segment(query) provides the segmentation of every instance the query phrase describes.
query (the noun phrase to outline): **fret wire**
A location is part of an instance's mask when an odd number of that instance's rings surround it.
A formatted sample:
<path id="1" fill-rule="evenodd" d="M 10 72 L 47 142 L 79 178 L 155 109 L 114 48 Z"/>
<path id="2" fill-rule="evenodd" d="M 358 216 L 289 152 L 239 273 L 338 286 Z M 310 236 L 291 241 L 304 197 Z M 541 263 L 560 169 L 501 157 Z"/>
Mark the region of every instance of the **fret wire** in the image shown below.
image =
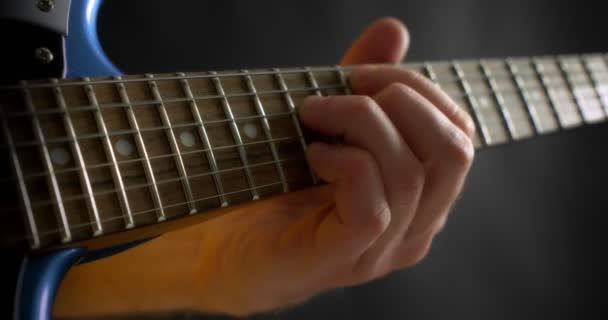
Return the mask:
<path id="1" fill-rule="evenodd" d="M 304 69 L 306 72 L 307 79 L 309 83 L 314 89 L 313 91 L 316 96 L 322 96 L 322 94 L 316 79 L 310 67 L 305 67 Z M 319 180 L 319 178 L 316 173 L 313 172 L 313 184 L 317 184 Z"/>
<path id="2" fill-rule="evenodd" d="M 118 108 L 137 107 L 154 105 L 159 102 L 155 100 L 145 100 L 141 101 L 131 102 L 130 106 L 120 102 L 101 104 L 98 106 L 103 109 Z M 208 100 L 228 98 L 245 97 L 249 97 L 253 94 L 246 92 L 248 93 L 236 93 L 222 96 L 220 95 L 212 95 L 198 96 L 192 97 L 196 100 Z M 288 91 L 293 92 L 307 92 L 316 88 L 312 87 L 303 87 L 301 88 L 294 88 L 287 90 L 276 90 L 258 91 L 259 96 L 269 95 L 284 94 Z M 92 106 L 75 106 L 70 108 L 70 112 L 93 111 L 96 109 Z M 33 112 L 40 115 L 47 114 L 58 114 L 62 112 L 57 109 L 46 109 L 42 110 L 36 110 Z M 8 118 L 13 118 L 34 115 L 28 111 L 20 112 L 7 114 Z M 318 89 L 326 90 L 335 89 L 345 89 L 344 85 L 327 85 L 325 86 L 319 86 Z M 171 98 L 163 100 L 165 103 L 182 102 L 188 102 L 189 98 Z M 437 85 L 448 84 L 454 82 L 459 82 L 459 80 L 455 80 L 453 81 L 438 81 Z M 528 74 L 536 78 L 536 74 Z M 472 78 L 470 80 L 482 80 L 480 79 Z M 528 75 L 526 74 L 520 74 L 520 76 Z M 499 76 L 497 79 L 502 79 Z M 547 73 L 549 76 L 551 73 Z"/>
<path id="3" fill-rule="evenodd" d="M 22 203 L 25 213 L 25 217 L 27 222 L 29 234 L 32 236 L 29 239 L 30 249 L 36 249 L 40 247 L 40 237 L 34 216 L 24 177 L 18 157 L 16 149 L 14 146 L 14 141 L 9 129 L 7 120 L 5 116 L 2 108 L 0 108 L 0 118 L 2 122 L 3 131 L 10 149 L 11 162 L 17 179 Z"/>
<path id="4" fill-rule="evenodd" d="M 492 92 L 492 96 L 497 104 L 501 119 L 507 130 L 508 140 L 510 141 L 514 140 L 514 136 L 517 134 L 517 130 L 515 126 L 509 111 L 504 104 L 504 100 L 501 94 L 497 92 L 497 86 L 495 81 L 492 77 L 492 73 L 491 72 L 484 61 L 480 60 L 477 64 L 481 71 L 486 83 L 490 88 Z"/>
<path id="5" fill-rule="evenodd" d="M 166 220 L 166 218 L 156 181 L 148 154 L 135 115 L 134 111 L 132 107 L 127 107 L 125 110 L 130 127 L 136 131 L 134 135 L 137 148 L 139 155 L 143 157 L 143 165 L 146 178 L 151 184 L 151 188 L 149 188 L 153 202 L 156 208 L 157 220 L 160 222 Z M 128 105 L 130 105 L 130 99 L 123 83 L 119 83 L 115 84 L 122 101 Z M 117 79 L 122 79 L 119 75 Z"/>
<path id="6" fill-rule="evenodd" d="M 232 111 L 229 103 L 228 99 L 224 97 L 222 100 L 222 106 L 226 117 L 230 119 L 229 126 L 231 132 L 236 144 L 239 145 L 237 149 L 242 165 L 243 163 L 246 179 L 251 188 L 251 195 L 253 200 L 259 199 L 259 196 L 255 186 L 254 180 L 250 170 L 245 149 L 243 146 L 243 142 L 241 137 Z M 220 79 L 218 76 L 211 78 L 216 91 L 220 95 L 225 96 L 225 92 Z M 208 72 L 212 75 L 217 75 L 217 72 L 213 71 Z"/>
<path id="7" fill-rule="evenodd" d="M 77 164 L 79 180 L 80 180 L 81 187 L 87 195 L 85 202 L 90 219 L 94 222 L 92 224 L 93 230 L 93 236 L 98 236 L 104 233 L 103 227 L 101 223 L 96 201 L 93 195 L 92 187 L 90 181 L 89 176 L 85 167 L 85 162 L 78 141 L 75 139 L 76 133 L 68 111 L 61 87 L 56 87 L 52 89 L 57 107 L 64 112 L 62 117 L 64 127 L 68 134 L 72 139 L 70 145 L 72 150 L 72 154 L 75 155 Z M 55 84 L 59 81 L 56 79 L 51 79 L 51 83 Z"/>
<path id="8" fill-rule="evenodd" d="M 314 94 L 318 96 L 322 96 L 321 89 L 320 91 L 319 86 L 310 67 L 306 67 L 304 68 L 307 79 L 313 90 Z"/>
<path id="9" fill-rule="evenodd" d="M 518 74 L 517 68 L 514 64 L 510 59 L 506 59 L 505 64 L 513 81 L 517 87 L 517 91 L 524 104 L 528 116 L 531 121 L 534 134 L 537 135 L 543 127 L 539 117 L 535 106 L 531 102 L 528 96 L 527 92 L 524 91 L 525 85 L 524 81 Z"/>
<path id="10" fill-rule="evenodd" d="M 138 131 L 134 130 L 119 130 L 107 133 L 111 136 L 118 136 L 132 134 L 139 132 L 151 132 L 159 130 L 165 130 L 169 128 L 168 126 L 155 126 L 157 127 L 142 128 Z M 196 122 L 183 124 L 171 125 L 174 129 L 200 126 L 204 124 L 197 121 Z M 266 115 L 267 118 L 280 117 L 294 115 L 295 111 L 290 111 L 288 112 L 271 113 Z M 62 143 L 71 142 L 71 138 L 66 137 L 60 138 L 51 138 L 47 139 L 47 143 Z M 26 147 L 37 146 L 37 141 L 25 141 L 14 144 L 17 148 Z M 78 140 L 89 139 L 96 139 L 102 137 L 100 134 L 80 134 L 77 138 Z M 245 121 L 258 119 L 262 118 L 258 115 L 253 116 L 249 116 L 235 117 L 234 121 Z M 216 120 L 206 120 L 204 125 L 216 124 L 233 121 L 230 119 L 220 119 Z M 512 92 L 521 93 L 517 91 L 528 89 L 525 86 Z M 499 90 L 498 93 L 508 93 L 512 91 Z M 584 97 L 580 97 L 581 101 L 588 101 Z M 548 86 L 548 90 L 556 87 Z M 0 149 L 7 147 L 0 145 Z M 461 97 L 465 98 L 467 96 L 463 94 Z M 451 96 L 454 98 L 458 98 L 459 96 Z M 97 109 L 88 109 L 94 111 Z M 593 99 L 596 99 L 595 94 Z"/>
<path id="11" fill-rule="evenodd" d="M 168 130 L 168 126 L 161 125 L 161 126 L 142 128 L 138 131 L 133 129 L 127 130 L 120 130 L 108 132 L 108 136 L 121 136 L 139 133 L 154 132 L 162 130 Z M 172 125 L 172 129 L 189 128 L 206 125 L 228 123 L 232 121 L 231 119 L 221 119 L 219 120 L 206 120 L 204 122 L 197 122 Z M 102 135 L 95 133 L 93 134 L 81 134 L 76 137 L 77 140 L 96 139 L 102 137 Z M 68 137 L 63 137 L 59 138 L 53 138 L 47 139 L 47 143 L 64 143 L 73 141 Z M 262 117 L 258 115 L 253 116 L 235 117 L 234 120 L 238 122 L 261 119 Z M 285 117 L 292 116 L 292 112 L 283 112 L 277 113 L 267 114 L 266 118 Z M 27 141 L 16 144 L 16 147 L 27 147 L 36 146 L 37 142 L 33 140 Z"/>
<path id="12" fill-rule="evenodd" d="M 158 126 L 156 127 L 143 128 L 139 131 L 133 130 L 119 130 L 107 133 L 111 136 L 117 136 L 130 134 L 134 134 L 138 132 L 150 132 L 169 128 L 165 126 Z M 47 139 L 47 143 L 68 143 L 72 140 L 66 136 L 61 138 L 51 138 Z M 14 144 L 17 148 L 24 147 L 38 146 L 38 142 L 34 141 L 26 141 Z M 285 116 L 294 116 L 295 111 L 288 111 L 290 112 L 273 113 L 265 115 L 269 118 Z M 97 134 L 82 134 L 77 137 L 78 140 L 89 139 L 96 139 L 104 136 Z M 202 123 L 197 121 L 197 122 L 183 124 L 173 125 L 173 129 L 204 125 Z M 261 118 L 257 115 L 255 116 L 246 116 L 235 118 L 235 121 L 243 121 Z M 213 124 L 232 121 L 229 119 L 221 119 L 219 120 L 211 120 L 205 121 L 205 124 Z M 526 90 L 526 87 L 520 86 L 521 88 L 513 92 L 518 93 Z M 92 111 L 97 111 L 94 107 L 86 109 Z M 499 90 L 498 93 L 509 92 L 509 91 Z M 0 149 L 7 148 L 7 146 L 0 145 Z M 526 94 L 527 93 L 523 92 L 525 98 Z M 44 113 L 35 113 L 39 115 Z M 580 98 L 585 101 L 584 97 Z M 523 80 L 519 82 L 523 84 Z M 462 97 L 466 97 L 466 95 L 462 95 Z M 551 85 L 549 89 L 553 88 Z M 71 107 L 70 111 L 74 109 Z M 456 98 L 458 97 L 452 96 Z"/>
<path id="13" fill-rule="evenodd" d="M 99 107 L 103 109 L 137 107 L 146 107 L 159 103 L 155 100 L 143 100 L 141 101 L 131 102 L 131 106 L 121 102 L 108 103 L 99 105 Z M 217 95 L 194 96 L 193 99 L 202 101 L 207 100 L 211 100 L 227 98 L 252 97 L 251 93 L 248 92 L 244 93 L 236 93 L 224 95 Z M 286 90 L 269 90 L 265 91 L 258 91 L 259 96 L 282 94 L 286 94 Z M 70 108 L 70 112 L 92 111 L 95 109 L 91 106 L 76 106 Z M 35 113 L 40 115 L 47 114 L 57 114 L 62 113 L 56 109 L 45 109 L 43 110 L 35 110 Z M 8 114 L 8 118 L 13 118 L 33 115 L 30 111 L 22 112 Z M 171 103 L 188 102 L 189 98 L 171 98 L 163 100 L 166 103 Z M 327 85 L 325 86 L 320 86 L 319 89 L 327 90 L 332 89 L 344 89 L 343 85 Z M 313 89 L 312 87 L 302 87 L 300 88 L 294 88 L 288 90 L 291 92 L 307 92 Z"/>
<path id="14" fill-rule="evenodd" d="M 453 71 L 457 77 L 461 88 L 465 92 L 465 96 L 471 112 L 472 117 L 478 128 L 480 129 L 481 135 L 479 136 L 481 145 L 488 145 L 492 144 L 491 137 L 482 115 L 479 110 L 478 106 L 476 102 L 472 96 L 472 90 L 470 86 L 464 77 L 464 73 L 460 65 L 456 62 L 452 62 L 451 65 Z"/>
<path id="15" fill-rule="evenodd" d="M 350 86 L 345 75 L 344 71 L 342 67 L 338 65 L 336 68 L 340 82 L 344 87 L 344 94 L 347 95 L 351 95 L 352 93 L 351 87 Z"/>
<path id="16" fill-rule="evenodd" d="M 423 70 L 427 77 L 428 78 L 438 86 L 440 86 L 436 73 L 433 70 L 433 68 L 430 63 L 426 62 L 424 62 L 423 65 Z"/>
<path id="17" fill-rule="evenodd" d="M 229 145 L 215 147 L 208 149 L 201 149 L 181 152 L 182 156 L 190 155 L 200 153 L 210 152 L 227 149 L 235 148 L 242 145 L 235 144 Z M 265 144 L 271 142 L 280 142 L 294 140 L 301 138 L 297 136 L 289 136 L 287 137 L 275 138 L 271 140 L 265 140 L 243 143 L 242 146 L 249 146 L 259 144 Z M 116 164 L 119 165 L 143 162 L 146 158 L 141 157 L 135 158 L 117 161 Z M 86 169 L 95 169 L 113 166 L 115 164 L 111 162 L 106 162 L 106 163 L 86 165 Z M 175 155 L 171 153 L 155 156 L 149 156 L 150 161 L 172 157 Z M 54 171 L 56 175 L 77 171 L 79 168 L 67 168 Z M 46 173 L 27 174 L 23 177 L 27 180 L 32 178 L 43 177 L 47 175 Z M 9 178 L 4 179 L 0 178 L 0 182 L 9 181 L 13 181 Z"/>
<path id="18" fill-rule="evenodd" d="M 566 69 L 563 59 L 559 58 L 556 58 L 556 62 L 563 78 L 565 81 L 567 86 L 571 93 L 574 98 L 575 103 L 579 114 L 584 123 L 589 123 L 584 114 L 583 106 L 578 96 L 575 92 L 575 88 L 571 78 Z"/>
<path id="19" fill-rule="evenodd" d="M 605 117 L 608 117 L 608 104 L 602 96 L 600 90 L 600 84 L 597 79 L 590 65 L 587 57 L 583 56 L 580 59 L 582 63 L 585 73 L 589 80 L 591 81 L 594 92 L 601 106 Z"/>
<path id="20" fill-rule="evenodd" d="M 297 133 L 297 135 L 300 139 L 300 144 L 305 155 L 307 151 L 307 146 L 297 113 L 293 99 L 290 93 L 285 80 L 282 75 L 282 73 L 279 68 L 275 68 L 275 79 L 279 85 L 281 89 L 285 92 L 284 97 L 286 103 L 290 111 L 292 120 Z M 309 172 L 311 176 L 313 183 L 316 184 L 317 182 L 317 177 L 310 166 L 308 166 Z"/>
<path id="21" fill-rule="evenodd" d="M 192 179 L 210 176 L 215 173 L 219 174 L 242 170 L 248 167 L 253 168 L 276 164 L 277 160 L 282 163 L 286 162 L 303 160 L 302 159 L 290 158 L 283 159 L 273 160 L 248 165 L 247 167 L 242 165 L 228 168 L 226 169 L 220 169 L 216 172 L 209 171 L 191 175 L 188 177 L 175 177 L 156 181 L 156 186 L 170 183 L 179 182 L 184 179 Z M 149 182 L 125 186 L 126 191 L 136 190 L 144 188 L 148 188 L 153 185 Z M 55 204 L 56 200 L 46 200 L 31 203 L 32 208 L 42 207 Z M 65 203 L 72 201 L 77 201 L 83 199 L 87 195 L 79 194 L 65 197 L 61 200 Z M 105 190 L 96 192 L 95 191 L 94 196 L 101 196 L 115 193 L 119 191 L 117 188 Z M 163 206 L 164 209 L 167 206 Z"/>
<path id="22" fill-rule="evenodd" d="M 121 170 L 120 170 L 108 132 L 101 110 L 98 108 L 93 112 L 98 130 L 101 130 L 104 150 L 106 158 L 110 160 L 110 164 L 109 165 L 114 185 L 118 187 L 118 196 L 119 202 L 124 219 L 126 229 L 134 228 L 135 224 L 122 178 Z M 98 101 L 94 89 L 92 85 L 85 85 L 85 91 L 89 102 L 94 106 L 98 106 Z M 82 81 L 89 82 L 91 78 L 84 77 Z"/>
<path id="23" fill-rule="evenodd" d="M 95 85 L 106 84 L 115 84 L 119 82 L 125 84 L 129 83 L 144 82 L 148 80 L 145 78 L 133 78 L 117 80 L 114 76 L 112 79 L 96 80 L 91 81 L 91 84 Z M 194 75 L 188 75 L 184 77 L 176 76 L 164 76 L 155 77 L 159 81 L 164 81 L 188 79 L 208 79 L 213 77 L 207 74 L 196 74 Z M 331 66 L 329 67 L 310 67 L 310 70 L 316 72 L 336 72 L 336 66 Z M 251 71 L 250 74 L 255 76 L 262 75 L 272 75 L 276 74 L 273 70 L 278 68 L 274 68 L 269 70 L 263 70 Z M 81 81 L 65 81 L 58 84 L 59 87 L 68 86 L 77 86 L 86 84 Z M 218 74 L 218 77 L 222 78 L 243 76 L 243 74 L 238 72 L 227 72 L 225 73 Z M 24 85 L 9 85 L 7 86 L 0 86 L 0 91 L 18 89 L 16 90 L 24 89 Z M 27 88 L 31 89 L 42 88 L 51 88 L 50 84 L 27 84 Z M 281 74 L 295 74 L 304 72 L 300 69 L 295 69 L 291 70 L 281 70 Z M 354 66 L 342 66 L 341 68 L 346 71 L 352 71 Z M 481 78 L 477 79 L 472 78 L 471 80 L 481 80 Z M 403 66 L 408 67 L 408 64 L 403 64 Z"/>
<path id="24" fill-rule="evenodd" d="M 279 159 L 277 149 L 275 144 L 272 140 L 272 135 L 268 119 L 267 119 L 265 110 L 260 98 L 257 94 L 257 91 L 255 85 L 251 76 L 247 74 L 247 70 L 240 71 L 246 74 L 244 78 L 249 91 L 253 93 L 253 100 L 258 114 L 261 118 L 260 119 L 266 138 L 269 142 L 269 145 L 273 159 Z M 281 163 L 277 161 L 276 164 L 276 168 L 279 178 L 282 183 L 283 192 L 286 193 L 289 191 L 289 188 Z"/>
<path id="25" fill-rule="evenodd" d="M 224 193 L 223 196 L 240 193 L 244 192 L 251 191 L 251 188 L 245 188 L 238 190 Z M 281 184 L 281 182 L 274 182 L 255 187 L 258 189 L 269 188 Z M 194 199 L 195 203 L 196 202 L 204 201 L 214 199 L 219 197 L 219 195 L 212 196 L 204 197 Z M 132 214 L 136 216 L 149 213 L 154 211 L 157 209 L 149 209 L 138 211 Z M 167 209 L 174 207 L 178 207 L 187 203 L 185 202 L 180 202 L 178 203 L 173 203 L 165 206 L 164 208 Z M 57 233 L 58 229 L 51 230 L 47 230 L 40 233 L 41 236 L 51 235 L 52 234 Z M 77 229 L 81 228 L 88 227 L 89 223 L 82 223 L 73 225 L 72 224 L 73 229 Z M 122 217 L 111 217 L 102 221 L 104 222 L 108 222 L 116 220 Z"/>
<path id="26" fill-rule="evenodd" d="M 555 98 L 554 93 L 551 86 L 549 86 L 544 73 L 544 69 L 540 63 L 538 62 L 536 58 L 532 58 L 531 63 L 538 80 L 541 82 L 543 91 L 547 95 L 549 104 L 557 120 L 559 129 L 565 128 L 563 124 L 565 120 L 559 112 L 555 103 Z"/>
<path id="27" fill-rule="evenodd" d="M 183 73 L 178 73 L 178 75 L 184 77 L 184 78 L 180 80 L 180 84 L 186 96 L 189 100 L 188 103 L 192 114 L 197 124 L 196 126 L 203 145 L 204 151 L 207 157 L 210 168 L 214 172 L 212 176 L 218 195 L 220 195 L 220 199 L 221 207 L 227 207 L 229 204 L 227 198 L 223 195 L 224 189 L 221 178 L 217 172 L 219 168 L 205 127 L 195 99 L 194 98 L 190 87 L 188 81 Z"/>
<path id="28" fill-rule="evenodd" d="M 187 80 L 198 79 L 209 79 L 217 77 L 219 78 L 240 77 L 244 75 L 242 72 L 223 72 L 213 76 L 208 73 L 183 76 L 164 76 L 156 77 L 157 81 L 176 80 L 189 79 Z M 146 78 L 140 78 L 118 79 L 118 77 L 112 77 L 112 79 L 98 80 L 90 81 L 94 85 L 124 83 L 122 84 L 141 82 L 147 82 Z M 27 88 L 22 85 L 16 85 L 0 86 L 0 91 L 5 90 L 30 88 L 28 89 L 41 88 L 50 88 L 51 86 L 47 84 L 27 84 Z M 267 75 L 274 76 L 276 67 L 268 70 L 261 70 L 251 71 L 249 74 L 253 76 L 258 76 Z M 309 67 L 310 70 L 316 72 L 334 72 L 336 68 L 335 66 L 330 66 L 328 67 Z M 83 81 L 66 81 L 58 83 L 58 86 L 77 86 L 85 84 Z M 302 69 L 295 69 L 291 70 L 281 70 L 281 74 L 294 74 L 303 73 Z M 350 71 L 353 66 L 344 66 L 343 69 Z"/>
<path id="29" fill-rule="evenodd" d="M 152 79 L 147 83 L 154 97 L 154 99 L 160 101 L 157 105 L 157 110 L 160 115 L 161 120 L 164 126 L 169 127 L 165 130 L 165 134 L 168 139 L 171 150 L 174 155 L 174 160 L 179 176 L 186 178 L 181 181 L 184 195 L 187 200 L 192 200 L 193 198 L 192 191 L 189 180 L 187 178 L 187 174 L 183 159 L 172 126 L 163 101 L 162 96 L 159 91 L 156 81 L 153 81 L 154 77 L 152 74 L 147 74 L 145 78 Z M 189 203 L 189 209 L 191 214 L 195 213 L 197 210 L 193 203 Z"/>
<path id="30" fill-rule="evenodd" d="M 44 164 L 49 174 L 47 178 L 47 182 L 55 200 L 54 211 L 56 212 L 58 224 L 61 230 L 61 242 L 66 243 L 72 241 L 72 236 L 61 194 L 56 176 L 55 176 L 53 167 L 48 149 L 40 122 L 36 115 L 32 119 L 35 133 L 40 144 L 39 149 L 44 160 Z M 34 110 L 33 100 L 28 89 L 23 89 L 24 101 L 28 109 L 32 111 Z"/>

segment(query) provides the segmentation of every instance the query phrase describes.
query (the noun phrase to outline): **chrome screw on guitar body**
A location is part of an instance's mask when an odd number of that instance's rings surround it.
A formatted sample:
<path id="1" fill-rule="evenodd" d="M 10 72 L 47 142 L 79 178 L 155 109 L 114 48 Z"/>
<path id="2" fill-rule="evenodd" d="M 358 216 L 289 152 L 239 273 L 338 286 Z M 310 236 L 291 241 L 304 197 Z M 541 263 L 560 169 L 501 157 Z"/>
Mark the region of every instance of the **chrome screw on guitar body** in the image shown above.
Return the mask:
<path id="1" fill-rule="evenodd" d="M 50 63 L 54 60 L 54 56 L 53 54 L 48 48 L 44 47 L 40 47 L 35 50 L 35 56 L 38 60 L 44 64 L 48 64 Z"/>
<path id="2" fill-rule="evenodd" d="M 40 10 L 44 12 L 48 12 L 52 10 L 54 7 L 54 1 L 52 0 L 38 0 L 37 5 L 37 6 Z"/>

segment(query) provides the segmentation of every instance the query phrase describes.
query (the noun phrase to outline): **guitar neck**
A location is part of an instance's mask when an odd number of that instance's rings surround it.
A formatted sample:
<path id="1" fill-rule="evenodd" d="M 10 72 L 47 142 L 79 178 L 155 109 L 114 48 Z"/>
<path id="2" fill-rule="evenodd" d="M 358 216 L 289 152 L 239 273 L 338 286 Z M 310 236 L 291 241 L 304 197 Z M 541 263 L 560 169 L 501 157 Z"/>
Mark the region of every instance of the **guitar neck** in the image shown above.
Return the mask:
<path id="1" fill-rule="evenodd" d="M 3 244 L 26 240 L 32 250 L 88 239 L 247 202 L 311 186 L 319 182 L 304 158 L 308 137 L 297 116 L 296 109 L 306 96 L 350 94 L 348 78 L 352 67 L 330 67 L 139 75 L 115 77 L 28 81 L 0 89 L 0 115 L 5 162 L 5 182 L 15 186 L 13 193 L 7 191 L 0 203 L 5 221 L 24 221 L 3 224 Z M 409 68 L 419 71 L 435 82 L 472 115 L 477 127 L 474 143 L 478 149 L 605 120 L 608 113 L 608 72 L 606 55 L 594 54 L 582 56 L 547 57 L 408 64 Z M 14 228 L 13 224 L 22 224 L 25 228 Z"/>

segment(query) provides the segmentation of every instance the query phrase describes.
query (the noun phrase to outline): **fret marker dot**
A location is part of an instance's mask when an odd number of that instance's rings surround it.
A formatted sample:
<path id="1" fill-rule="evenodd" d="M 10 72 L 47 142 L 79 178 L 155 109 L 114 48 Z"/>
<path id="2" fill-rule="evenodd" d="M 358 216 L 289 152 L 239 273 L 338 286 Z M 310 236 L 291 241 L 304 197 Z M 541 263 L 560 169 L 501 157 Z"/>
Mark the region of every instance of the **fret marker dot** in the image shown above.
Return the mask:
<path id="1" fill-rule="evenodd" d="M 64 148 L 60 147 L 56 147 L 51 150 L 50 155 L 52 162 L 57 165 L 65 165 L 69 162 L 70 158 L 69 154 Z"/>
<path id="2" fill-rule="evenodd" d="M 116 150 L 119 154 L 123 156 L 127 156 L 131 155 L 133 151 L 133 147 L 131 143 L 127 140 L 123 139 L 119 139 L 116 143 L 115 146 Z"/>
<path id="3" fill-rule="evenodd" d="M 255 138 L 257 135 L 257 129 L 254 124 L 248 123 L 243 126 L 243 131 L 245 135 L 249 138 Z"/>
<path id="4" fill-rule="evenodd" d="M 191 147 L 194 146 L 195 142 L 194 137 L 190 132 L 186 131 L 180 133 L 180 140 L 183 145 L 187 147 Z"/>

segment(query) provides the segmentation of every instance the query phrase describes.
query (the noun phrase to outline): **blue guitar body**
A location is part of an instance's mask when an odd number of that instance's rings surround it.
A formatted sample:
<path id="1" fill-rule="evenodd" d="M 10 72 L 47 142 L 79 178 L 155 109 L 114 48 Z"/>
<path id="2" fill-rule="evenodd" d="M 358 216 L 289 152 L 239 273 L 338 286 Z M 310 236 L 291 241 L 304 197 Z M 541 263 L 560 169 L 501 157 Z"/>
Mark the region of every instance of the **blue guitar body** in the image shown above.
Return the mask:
<path id="1" fill-rule="evenodd" d="M 87 251 L 83 248 L 69 248 L 46 253 L 26 256 L 22 260 L 16 286 L 13 315 L 13 319 L 35 320 L 51 319 L 53 303 L 58 288 L 65 274 L 69 268 L 83 259 L 87 256 Z M 78 0 L 64 3 L 69 7 L 68 32 L 65 36 L 64 69 L 64 77 L 74 77 L 108 75 L 120 75 L 119 71 L 110 61 L 104 53 L 100 45 L 97 35 L 97 16 L 102 0 Z"/>

